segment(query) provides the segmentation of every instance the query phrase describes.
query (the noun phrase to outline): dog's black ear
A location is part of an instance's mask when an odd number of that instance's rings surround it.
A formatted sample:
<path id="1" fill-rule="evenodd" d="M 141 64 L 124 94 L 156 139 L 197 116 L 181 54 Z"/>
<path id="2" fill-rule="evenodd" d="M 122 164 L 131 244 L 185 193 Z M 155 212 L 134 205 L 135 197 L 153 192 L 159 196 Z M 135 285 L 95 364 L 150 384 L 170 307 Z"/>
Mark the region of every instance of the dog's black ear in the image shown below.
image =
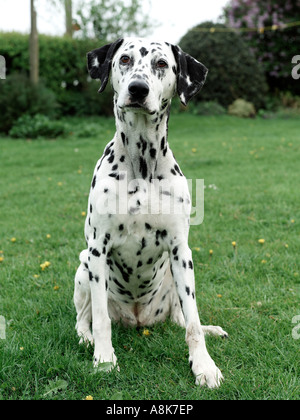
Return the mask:
<path id="1" fill-rule="evenodd" d="M 101 79 L 101 88 L 99 89 L 99 93 L 103 92 L 106 86 L 109 79 L 113 57 L 116 52 L 123 42 L 123 39 L 118 39 L 116 42 L 106 45 L 100 48 L 96 49 L 92 51 L 87 54 L 88 69 L 90 76 L 94 79 Z"/>
<path id="2" fill-rule="evenodd" d="M 186 106 L 189 100 L 200 91 L 205 82 L 208 70 L 204 65 L 189 55 L 182 51 L 180 47 L 172 45 L 172 49 L 177 65 L 177 92 L 180 98 L 182 104 Z"/>

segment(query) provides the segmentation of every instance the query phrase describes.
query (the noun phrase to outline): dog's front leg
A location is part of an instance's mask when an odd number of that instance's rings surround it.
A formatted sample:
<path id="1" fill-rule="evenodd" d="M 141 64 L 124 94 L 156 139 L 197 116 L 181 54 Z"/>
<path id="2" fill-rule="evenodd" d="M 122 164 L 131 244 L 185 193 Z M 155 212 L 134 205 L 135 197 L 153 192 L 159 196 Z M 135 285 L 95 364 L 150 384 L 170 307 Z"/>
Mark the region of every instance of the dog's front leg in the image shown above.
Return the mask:
<path id="1" fill-rule="evenodd" d="M 108 267 L 106 261 L 109 248 L 107 245 L 108 240 L 107 237 L 103 239 L 106 245 L 103 245 L 103 240 L 91 241 L 89 243 L 89 255 L 88 259 L 89 277 L 91 289 L 92 309 L 92 324 L 94 343 L 94 366 L 96 367 L 102 363 L 112 363 L 111 368 L 116 365 L 117 361 L 112 345 L 111 336 L 111 321 L 108 312 Z"/>
<path id="2" fill-rule="evenodd" d="M 206 385 L 211 388 L 218 387 L 223 378 L 221 373 L 208 353 L 205 342 L 204 332 L 201 326 L 196 303 L 195 294 L 195 284 L 193 264 L 191 251 L 186 243 L 182 243 L 174 246 L 170 249 L 170 256 L 172 272 L 186 324 L 186 339 L 189 349 L 189 357 L 190 365 L 195 376 L 197 385 Z"/>

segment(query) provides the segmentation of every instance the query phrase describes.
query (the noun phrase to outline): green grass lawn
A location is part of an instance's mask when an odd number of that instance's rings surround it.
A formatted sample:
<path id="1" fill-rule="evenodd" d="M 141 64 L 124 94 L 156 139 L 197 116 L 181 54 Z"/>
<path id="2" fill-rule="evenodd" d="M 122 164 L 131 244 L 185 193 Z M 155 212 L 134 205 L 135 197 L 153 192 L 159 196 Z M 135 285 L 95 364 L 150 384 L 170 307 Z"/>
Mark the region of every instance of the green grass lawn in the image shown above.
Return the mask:
<path id="1" fill-rule="evenodd" d="M 300 152 L 299 119 L 245 120 L 232 117 L 203 117 L 182 114 L 170 116 L 169 141 L 176 157 L 187 178 L 205 180 L 205 213 L 203 225 L 191 227 L 190 238 L 196 276 L 198 306 L 202 323 L 222 326 L 231 335 L 228 340 L 207 337 L 207 346 L 211 355 L 224 374 L 225 382 L 218 390 L 196 387 L 188 363 L 188 350 L 184 340 L 185 331 L 169 322 L 149 328 L 150 335 L 118 325 L 113 325 L 113 341 L 121 372 L 94 373 L 92 367 L 92 350 L 79 345 L 75 330 L 75 309 L 73 305 L 73 280 L 78 264 L 78 255 L 85 245 L 83 233 L 84 217 L 93 169 L 107 142 L 114 136 L 114 119 L 66 119 L 73 134 L 57 140 L 14 140 L 0 137 L 0 315 L 6 319 L 6 339 L 0 339 L 0 399 L 84 399 L 89 395 L 96 399 L 190 399 L 298 399 L 300 394 L 299 379 L 300 340 L 293 338 L 293 317 L 300 315 L 299 298 L 300 211 L 299 172 Z M 43 270 L 40 265 L 49 260 L 50 265 Z"/>

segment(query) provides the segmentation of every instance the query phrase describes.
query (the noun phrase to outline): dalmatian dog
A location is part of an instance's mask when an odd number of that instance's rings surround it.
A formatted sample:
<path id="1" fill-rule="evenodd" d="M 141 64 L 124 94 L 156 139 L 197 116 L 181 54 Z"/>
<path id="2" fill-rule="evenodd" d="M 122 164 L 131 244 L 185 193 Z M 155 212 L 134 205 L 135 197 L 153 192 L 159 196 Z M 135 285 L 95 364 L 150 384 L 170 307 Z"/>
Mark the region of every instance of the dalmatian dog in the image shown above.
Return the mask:
<path id="1" fill-rule="evenodd" d="M 85 228 L 87 248 L 80 253 L 80 263 L 75 278 L 74 301 L 77 313 L 76 329 L 81 342 L 94 345 L 94 367 L 107 362 L 111 368 L 118 366 L 111 338 L 111 321 L 121 321 L 127 325 L 141 327 L 163 321 L 169 316 L 173 321 L 186 328 L 186 341 L 189 348 L 189 364 L 196 378 L 196 385 L 206 385 L 211 388 L 218 387 L 224 378 L 207 351 L 204 335 L 211 334 L 226 337 L 227 333 L 220 327 L 201 325 L 196 304 L 194 270 L 191 251 L 188 244 L 191 204 L 187 181 L 174 157 L 168 142 L 168 123 L 171 101 L 174 95 L 178 94 L 184 106 L 200 90 L 205 81 L 207 70 L 205 66 L 184 52 L 178 47 L 165 42 L 152 42 L 144 39 L 124 38 L 88 53 L 88 70 L 92 78 L 101 80 L 100 92 L 104 91 L 110 76 L 114 95 L 114 110 L 116 121 L 116 132 L 114 137 L 107 145 L 102 156 L 96 165 L 91 184 Z"/>

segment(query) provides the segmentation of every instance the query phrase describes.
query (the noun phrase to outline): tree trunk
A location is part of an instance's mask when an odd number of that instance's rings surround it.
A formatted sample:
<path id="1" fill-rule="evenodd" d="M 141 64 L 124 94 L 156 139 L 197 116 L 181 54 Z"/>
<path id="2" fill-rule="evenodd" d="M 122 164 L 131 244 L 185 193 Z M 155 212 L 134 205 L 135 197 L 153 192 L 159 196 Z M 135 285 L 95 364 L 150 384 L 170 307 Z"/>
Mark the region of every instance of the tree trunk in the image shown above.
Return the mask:
<path id="1" fill-rule="evenodd" d="M 73 35 L 72 14 L 72 0 L 65 0 L 65 7 L 66 25 L 66 31 L 65 35 L 69 37 L 72 37 Z"/>
<path id="2" fill-rule="evenodd" d="M 34 3 L 34 0 L 30 0 L 31 14 L 31 24 L 30 43 L 29 47 L 30 57 L 30 80 L 33 85 L 37 85 L 39 81 L 39 46 L 38 42 L 37 19 L 37 15 Z"/>

